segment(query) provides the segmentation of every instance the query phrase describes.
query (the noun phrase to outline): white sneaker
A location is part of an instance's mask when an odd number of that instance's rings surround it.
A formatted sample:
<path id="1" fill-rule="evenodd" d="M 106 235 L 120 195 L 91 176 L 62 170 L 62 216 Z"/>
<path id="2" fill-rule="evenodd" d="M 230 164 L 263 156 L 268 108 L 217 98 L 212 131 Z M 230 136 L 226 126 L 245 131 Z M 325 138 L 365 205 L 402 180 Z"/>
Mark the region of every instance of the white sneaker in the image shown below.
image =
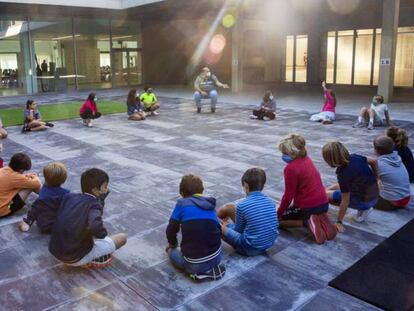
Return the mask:
<path id="1" fill-rule="evenodd" d="M 159 115 L 159 113 L 155 111 L 152 111 L 151 114 L 155 116 Z"/>
<path id="2" fill-rule="evenodd" d="M 360 223 L 365 222 L 367 220 L 368 216 L 371 212 L 373 208 L 370 208 L 366 210 L 358 210 L 356 215 L 357 216 L 353 218 L 354 221 Z"/>
<path id="3" fill-rule="evenodd" d="M 263 116 L 263 120 L 266 121 L 270 121 L 270 118 L 265 116 L 264 118 Z"/>
<path id="4" fill-rule="evenodd" d="M 93 126 L 92 121 L 88 121 L 90 122 L 86 125 L 91 128 Z"/>
<path id="5" fill-rule="evenodd" d="M 258 117 L 254 115 L 250 115 L 249 118 L 253 120 L 259 119 L 258 118 Z"/>
<path id="6" fill-rule="evenodd" d="M 83 124 L 84 126 L 88 126 L 88 124 L 87 120 L 83 119 Z"/>

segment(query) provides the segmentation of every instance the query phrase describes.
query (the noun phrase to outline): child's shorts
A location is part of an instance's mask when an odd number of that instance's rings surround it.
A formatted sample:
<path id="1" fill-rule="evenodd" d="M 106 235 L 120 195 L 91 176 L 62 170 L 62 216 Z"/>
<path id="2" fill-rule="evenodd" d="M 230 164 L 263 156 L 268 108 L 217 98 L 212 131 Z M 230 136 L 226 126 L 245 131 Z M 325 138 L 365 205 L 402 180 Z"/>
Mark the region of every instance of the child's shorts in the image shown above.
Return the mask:
<path id="1" fill-rule="evenodd" d="M 294 205 L 289 207 L 282 216 L 282 220 L 303 220 L 303 223 L 306 228 L 307 226 L 308 221 L 312 215 L 317 215 L 325 213 L 327 213 L 329 208 L 329 205 L 330 204 L 326 203 L 319 206 L 308 208 L 299 208 L 295 206 Z"/>
<path id="2" fill-rule="evenodd" d="M 8 206 L 10 212 L 6 215 L 1 217 L 6 217 L 11 215 L 23 208 L 25 205 L 25 203 L 21 198 L 19 194 L 16 194 L 11 201 Z"/>
<path id="3" fill-rule="evenodd" d="M 67 265 L 72 266 L 81 266 L 85 265 L 95 259 L 103 256 L 106 255 L 112 254 L 116 249 L 116 247 L 114 241 L 108 236 L 103 239 L 97 239 L 94 241 L 94 245 L 91 251 L 87 254 L 80 260 L 78 262 L 72 263 L 66 263 Z"/>
<path id="4" fill-rule="evenodd" d="M 377 198 L 374 199 L 370 201 L 366 202 L 361 201 L 361 200 L 351 193 L 349 207 L 353 209 L 360 210 L 366 210 L 371 208 L 375 206 L 378 200 Z M 335 190 L 333 194 L 333 201 L 337 204 L 339 205 L 342 199 L 342 194 L 340 190 Z"/>
<path id="5" fill-rule="evenodd" d="M 228 224 L 227 227 L 227 231 L 223 238 L 224 241 L 230 245 L 235 249 L 237 253 L 247 256 L 255 256 L 261 254 L 262 254 L 267 250 L 259 250 L 249 245 L 245 240 L 243 234 L 240 233 L 234 230 L 235 225 L 233 224 Z"/>

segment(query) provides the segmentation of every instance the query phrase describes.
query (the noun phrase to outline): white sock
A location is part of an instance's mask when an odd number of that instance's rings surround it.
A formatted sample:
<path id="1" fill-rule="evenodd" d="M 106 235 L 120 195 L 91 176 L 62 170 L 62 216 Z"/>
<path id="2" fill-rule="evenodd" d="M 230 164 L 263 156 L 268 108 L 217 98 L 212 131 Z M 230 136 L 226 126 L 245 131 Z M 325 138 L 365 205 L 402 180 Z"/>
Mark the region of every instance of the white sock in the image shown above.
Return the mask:
<path id="1" fill-rule="evenodd" d="M 369 120 L 370 125 L 371 124 L 375 123 L 374 122 L 374 121 L 371 117 Z"/>
<path id="2" fill-rule="evenodd" d="M 365 122 L 364 121 L 364 118 L 361 116 L 358 117 L 358 122 L 361 123 Z"/>

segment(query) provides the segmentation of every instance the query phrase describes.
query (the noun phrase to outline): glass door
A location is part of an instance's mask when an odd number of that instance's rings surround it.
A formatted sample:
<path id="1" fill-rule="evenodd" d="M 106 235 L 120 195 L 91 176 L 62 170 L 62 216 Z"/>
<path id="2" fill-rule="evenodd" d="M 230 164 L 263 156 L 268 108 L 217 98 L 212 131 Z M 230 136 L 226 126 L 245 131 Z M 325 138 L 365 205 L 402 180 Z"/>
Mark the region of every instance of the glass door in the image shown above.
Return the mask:
<path id="1" fill-rule="evenodd" d="M 114 87 L 133 86 L 142 84 L 142 64 L 141 51 L 136 50 L 122 49 L 113 49 L 113 73 L 112 71 L 113 85 Z"/>

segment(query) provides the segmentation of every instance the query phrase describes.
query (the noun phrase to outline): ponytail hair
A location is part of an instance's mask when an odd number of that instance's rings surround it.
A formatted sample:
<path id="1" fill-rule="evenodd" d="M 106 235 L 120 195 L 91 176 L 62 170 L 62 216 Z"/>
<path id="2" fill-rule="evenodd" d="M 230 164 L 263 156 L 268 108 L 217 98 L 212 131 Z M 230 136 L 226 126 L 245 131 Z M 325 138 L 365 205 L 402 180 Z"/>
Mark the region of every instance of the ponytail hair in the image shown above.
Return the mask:
<path id="1" fill-rule="evenodd" d="M 405 130 L 401 128 L 393 126 L 391 127 L 389 127 L 386 131 L 386 135 L 391 138 L 394 142 L 397 149 L 400 149 L 407 146 L 408 144 L 408 136 Z"/>

